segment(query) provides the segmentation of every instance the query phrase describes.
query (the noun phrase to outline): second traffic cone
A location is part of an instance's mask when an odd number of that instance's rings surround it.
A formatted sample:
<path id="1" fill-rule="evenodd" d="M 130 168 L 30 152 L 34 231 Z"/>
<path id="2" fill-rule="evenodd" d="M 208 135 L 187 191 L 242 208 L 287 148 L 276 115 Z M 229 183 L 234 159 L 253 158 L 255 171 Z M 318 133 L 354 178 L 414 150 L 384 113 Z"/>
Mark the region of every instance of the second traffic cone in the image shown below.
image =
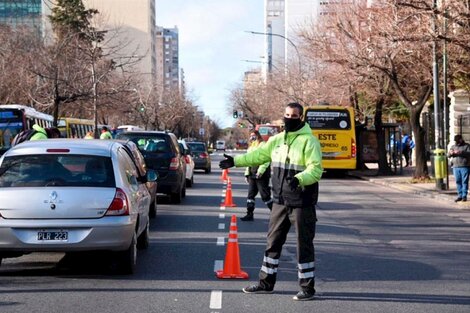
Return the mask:
<path id="1" fill-rule="evenodd" d="M 227 181 L 228 179 L 228 169 L 224 169 L 222 172 L 221 180 L 223 181 Z"/>
<path id="2" fill-rule="evenodd" d="M 223 206 L 228 207 L 236 207 L 236 205 L 237 204 L 233 203 L 232 194 L 232 186 L 230 178 L 228 178 L 228 181 L 226 190 L 225 201 L 223 204 Z"/>
<path id="3" fill-rule="evenodd" d="M 229 236 L 223 270 L 216 271 L 217 278 L 222 279 L 248 279 L 249 277 L 247 273 L 241 270 L 240 261 L 238 241 L 237 227 L 236 222 L 236 216 L 232 215 L 230 226 Z"/>

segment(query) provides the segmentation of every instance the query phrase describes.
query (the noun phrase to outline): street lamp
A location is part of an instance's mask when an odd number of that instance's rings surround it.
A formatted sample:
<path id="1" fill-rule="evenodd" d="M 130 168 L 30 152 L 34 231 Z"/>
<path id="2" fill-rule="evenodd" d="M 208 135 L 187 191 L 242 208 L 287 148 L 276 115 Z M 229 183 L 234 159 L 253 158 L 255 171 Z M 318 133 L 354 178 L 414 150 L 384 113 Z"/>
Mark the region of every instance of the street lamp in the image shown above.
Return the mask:
<path id="1" fill-rule="evenodd" d="M 301 70 L 301 57 L 297 47 L 292 40 L 282 35 L 274 33 L 269 32 L 269 33 L 260 32 L 252 31 L 245 31 L 245 32 L 253 34 L 260 35 L 273 36 L 282 38 L 288 42 L 294 47 L 298 58 L 299 74 Z M 272 65 L 272 61 L 271 58 L 268 62 L 269 65 Z M 269 68 L 270 73 L 271 72 L 271 68 Z M 270 55 L 269 58 L 271 57 Z"/>

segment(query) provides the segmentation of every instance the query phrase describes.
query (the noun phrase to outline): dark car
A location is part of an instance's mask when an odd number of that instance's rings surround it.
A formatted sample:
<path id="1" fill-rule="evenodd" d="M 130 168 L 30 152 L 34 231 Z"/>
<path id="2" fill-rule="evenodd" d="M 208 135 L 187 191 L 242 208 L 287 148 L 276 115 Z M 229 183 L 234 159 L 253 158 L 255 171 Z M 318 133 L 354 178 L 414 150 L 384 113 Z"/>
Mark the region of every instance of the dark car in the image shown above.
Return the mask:
<path id="1" fill-rule="evenodd" d="M 145 160 L 147 167 L 158 172 L 158 188 L 157 192 L 169 195 L 172 203 L 180 203 L 182 199 L 186 194 L 186 166 L 183 153 L 180 149 L 176 136 L 172 133 L 159 131 L 128 131 L 117 134 L 116 139 L 129 140 L 133 142 L 137 145 Z"/>
<path id="2" fill-rule="evenodd" d="M 205 171 L 205 173 L 210 173 L 211 171 L 211 159 L 206 144 L 202 142 L 187 142 L 187 144 L 191 150 L 191 154 L 194 160 L 195 165 L 195 169 L 201 169 Z"/>
<path id="3" fill-rule="evenodd" d="M 147 167 L 144 158 L 137 145 L 132 141 L 128 140 L 126 141 L 121 141 L 126 151 L 132 159 L 135 165 L 138 170 L 139 178 L 138 178 L 140 182 L 145 183 L 151 197 L 151 202 L 149 210 L 149 218 L 156 218 L 157 208 L 157 181 L 147 181 Z"/>

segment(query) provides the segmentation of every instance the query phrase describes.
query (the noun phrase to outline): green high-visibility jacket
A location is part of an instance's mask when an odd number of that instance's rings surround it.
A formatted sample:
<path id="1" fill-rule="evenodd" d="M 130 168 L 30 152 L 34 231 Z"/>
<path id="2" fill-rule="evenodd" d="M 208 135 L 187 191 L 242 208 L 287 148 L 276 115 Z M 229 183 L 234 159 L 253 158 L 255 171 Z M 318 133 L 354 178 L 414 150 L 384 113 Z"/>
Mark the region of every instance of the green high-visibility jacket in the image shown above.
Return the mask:
<path id="1" fill-rule="evenodd" d="M 317 138 L 313 135 L 309 126 L 306 123 L 302 128 L 294 132 L 282 132 L 270 138 L 267 143 L 256 149 L 248 153 L 234 157 L 235 166 L 239 167 L 248 166 L 255 166 L 263 164 L 267 162 L 271 162 L 272 172 L 272 177 L 273 199 L 276 203 L 294 207 L 309 207 L 315 204 L 318 198 L 318 183 L 321 178 L 323 172 L 321 147 Z M 299 181 L 300 188 L 292 190 L 288 183 L 295 176 Z"/>
<path id="2" fill-rule="evenodd" d="M 47 133 L 45 129 L 37 124 L 35 124 L 31 127 L 37 132 L 32 136 L 31 136 L 30 140 L 41 140 L 48 139 Z"/>

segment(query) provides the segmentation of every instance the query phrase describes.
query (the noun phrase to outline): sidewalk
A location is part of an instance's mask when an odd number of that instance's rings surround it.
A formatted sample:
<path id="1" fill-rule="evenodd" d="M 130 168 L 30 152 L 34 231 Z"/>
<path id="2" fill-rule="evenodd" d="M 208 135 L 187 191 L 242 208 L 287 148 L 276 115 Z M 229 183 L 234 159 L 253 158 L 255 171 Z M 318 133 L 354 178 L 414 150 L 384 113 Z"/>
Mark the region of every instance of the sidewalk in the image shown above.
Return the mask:
<path id="1" fill-rule="evenodd" d="M 435 182 L 423 183 L 413 183 L 412 179 L 415 167 L 404 167 L 402 173 L 400 174 L 388 176 L 377 176 L 378 168 L 378 164 L 374 163 L 367 163 L 366 165 L 368 169 L 362 170 L 349 171 L 349 175 L 355 177 L 375 183 L 383 185 L 406 192 L 429 198 L 450 202 L 462 208 L 470 208 L 470 201 L 456 203 L 454 201 L 457 197 L 457 191 L 455 181 L 452 173 L 449 173 L 449 190 L 437 190 Z M 444 183 L 446 183 L 446 178 L 444 178 Z M 430 171 L 430 166 L 427 167 Z"/>

